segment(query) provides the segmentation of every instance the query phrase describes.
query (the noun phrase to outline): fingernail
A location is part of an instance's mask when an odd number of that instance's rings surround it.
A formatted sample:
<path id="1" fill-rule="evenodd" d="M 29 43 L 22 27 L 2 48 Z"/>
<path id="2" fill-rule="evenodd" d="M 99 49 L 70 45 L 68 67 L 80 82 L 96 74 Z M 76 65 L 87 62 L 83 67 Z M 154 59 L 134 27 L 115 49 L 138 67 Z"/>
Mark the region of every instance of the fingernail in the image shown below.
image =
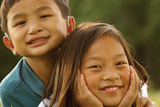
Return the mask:
<path id="1" fill-rule="evenodd" d="M 79 75 L 82 77 L 80 78 L 83 78 L 83 74 Z"/>
<path id="2" fill-rule="evenodd" d="M 132 65 L 130 65 L 131 69 L 134 70 Z"/>

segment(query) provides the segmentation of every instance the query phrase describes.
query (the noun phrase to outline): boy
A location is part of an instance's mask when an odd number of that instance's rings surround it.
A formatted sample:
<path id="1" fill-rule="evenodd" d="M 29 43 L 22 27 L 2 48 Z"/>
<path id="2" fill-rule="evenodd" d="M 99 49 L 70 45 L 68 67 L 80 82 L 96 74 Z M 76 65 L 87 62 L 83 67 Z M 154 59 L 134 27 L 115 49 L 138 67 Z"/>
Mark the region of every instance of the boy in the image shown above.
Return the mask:
<path id="1" fill-rule="evenodd" d="M 70 11 L 67 0 L 4 0 L 1 7 L 1 22 L 2 30 L 7 34 L 3 39 L 6 46 L 12 51 L 14 55 L 20 54 L 23 57 L 12 71 L 2 82 L 0 86 L 0 96 L 1 102 L 3 107 L 11 107 L 11 105 L 14 107 L 36 107 L 40 103 L 42 94 L 45 86 L 50 78 L 55 60 L 57 51 L 66 37 L 67 33 L 70 33 L 74 28 L 75 24 L 73 16 L 68 18 L 69 14 L 70 16 Z"/>

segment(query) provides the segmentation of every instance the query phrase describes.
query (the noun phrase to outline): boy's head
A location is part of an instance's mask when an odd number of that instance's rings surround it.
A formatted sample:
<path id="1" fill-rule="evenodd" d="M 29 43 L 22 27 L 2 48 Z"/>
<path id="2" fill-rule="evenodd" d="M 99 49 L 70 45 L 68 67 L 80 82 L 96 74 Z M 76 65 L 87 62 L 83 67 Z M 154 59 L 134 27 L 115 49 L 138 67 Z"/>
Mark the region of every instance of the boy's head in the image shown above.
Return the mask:
<path id="1" fill-rule="evenodd" d="M 8 13 L 12 7 L 14 5 L 18 2 L 22 1 L 20 0 L 3 0 L 1 7 L 0 15 L 1 21 L 1 25 L 2 31 L 8 34 L 7 23 L 7 17 Z M 61 11 L 63 18 L 65 18 L 66 19 L 69 15 L 70 17 L 70 7 L 68 5 L 68 0 L 52 0 L 56 2 L 56 3 L 59 7 Z"/>
<path id="2" fill-rule="evenodd" d="M 8 35 L 3 38 L 5 44 L 15 55 L 18 53 L 23 56 L 28 56 L 32 55 L 36 56 L 43 55 L 49 53 L 55 52 L 60 46 L 68 33 L 70 33 L 74 28 L 74 18 L 72 17 L 67 17 L 70 15 L 70 11 L 67 0 L 5 0 L 2 2 L 1 11 L 1 26 L 4 33 Z"/>

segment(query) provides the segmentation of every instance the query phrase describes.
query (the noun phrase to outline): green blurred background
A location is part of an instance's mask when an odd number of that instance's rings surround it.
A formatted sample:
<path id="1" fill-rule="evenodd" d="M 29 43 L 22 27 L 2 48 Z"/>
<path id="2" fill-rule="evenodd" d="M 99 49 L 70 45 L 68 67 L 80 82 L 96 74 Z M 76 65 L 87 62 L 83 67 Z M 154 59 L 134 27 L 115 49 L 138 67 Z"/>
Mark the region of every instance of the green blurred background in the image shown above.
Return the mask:
<path id="1" fill-rule="evenodd" d="M 148 90 L 150 95 L 151 100 L 155 101 L 156 103 L 160 103 L 156 98 L 160 97 L 160 42 L 160 0 L 70 0 L 69 3 L 71 10 L 72 15 L 75 17 L 76 21 L 76 25 L 77 25 L 82 22 L 92 21 L 97 22 L 104 22 L 115 25 L 117 29 L 119 29 L 131 44 L 135 47 L 136 51 L 135 58 L 146 68 L 150 78 L 150 81 L 148 82 L 149 88 Z M 5 47 L 2 40 L 3 38 L 4 32 L 3 34 L 0 30 L 0 41 L 1 39 L 0 46 L 0 77 L 0 81 L 10 72 L 17 63 L 21 57 L 22 56 L 14 56 L 10 50 Z"/>

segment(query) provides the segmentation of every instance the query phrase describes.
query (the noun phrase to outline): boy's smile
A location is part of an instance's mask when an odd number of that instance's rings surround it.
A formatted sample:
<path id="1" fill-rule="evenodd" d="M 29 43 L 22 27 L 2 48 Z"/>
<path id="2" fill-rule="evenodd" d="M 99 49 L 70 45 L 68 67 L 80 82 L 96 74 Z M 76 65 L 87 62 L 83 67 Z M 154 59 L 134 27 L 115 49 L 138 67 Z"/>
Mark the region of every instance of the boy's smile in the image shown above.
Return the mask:
<path id="1" fill-rule="evenodd" d="M 54 1 L 55 0 L 22 0 L 18 2 L 10 9 L 10 10 L 7 16 L 8 21 L 7 23 L 9 34 L 16 51 L 21 55 L 26 57 L 30 57 L 46 55 L 51 58 L 52 53 L 56 52 L 57 50 L 61 45 L 65 38 L 67 33 L 66 20 L 62 16 L 61 12 L 58 6 Z"/>
<path id="2" fill-rule="evenodd" d="M 114 106 L 118 105 L 123 97 L 129 86 L 130 77 L 130 73 L 128 61 L 127 57 L 121 44 L 113 37 L 109 35 L 103 35 L 95 41 L 89 48 L 86 53 L 83 59 L 82 60 L 81 70 L 82 72 L 85 76 L 87 85 L 90 91 L 106 106 Z"/>

